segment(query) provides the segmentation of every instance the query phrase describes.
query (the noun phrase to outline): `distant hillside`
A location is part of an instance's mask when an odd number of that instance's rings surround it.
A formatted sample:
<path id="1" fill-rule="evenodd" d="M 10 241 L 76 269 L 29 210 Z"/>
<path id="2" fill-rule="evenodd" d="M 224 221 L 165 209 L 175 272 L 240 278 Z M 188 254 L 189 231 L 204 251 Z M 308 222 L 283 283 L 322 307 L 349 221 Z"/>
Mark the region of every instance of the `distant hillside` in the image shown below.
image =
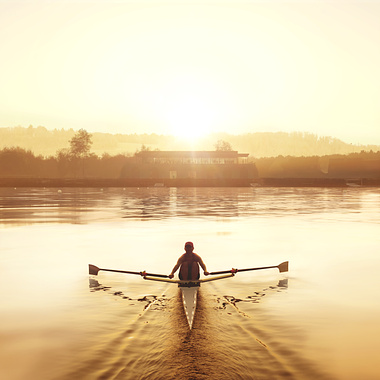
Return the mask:
<path id="1" fill-rule="evenodd" d="M 325 136 L 319 136 L 308 133 L 295 132 L 291 133 L 279 132 L 275 133 L 265 132 L 260 132 L 241 135 L 215 134 L 208 137 L 210 143 L 221 139 L 229 142 L 235 151 L 249 153 L 251 157 L 260 158 L 266 157 L 289 156 L 297 157 L 306 156 L 323 156 L 328 155 L 357 153 L 363 151 L 371 151 L 375 152 L 380 151 L 380 145 L 355 145 L 346 143 L 336 138 Z"/>
<path id="2" fill-rule="evenodd" d="M 187 142 L 178 139 L 174 137 L 154 134 L 126 134 L 92 133 L 92 139 L 93 143 L 91 152 L 99 156 L 105 153 L 111 155 L 123 154 L 132 155 L 144 145 L 152 149 L 167 150 L 215 150 L 215 145 L 218 140 L 223 140 L 229 142 L 233 149 L 245 153 L 249 153 L 251 157 L 257 158 L 283 156 L 320 156 L 338 154 L 347 154 L 365 151 L 380 151 L 380 145 L 353 145 L 332 137 L 320 136 L 308 133 L 285 133 L 281 132 L 275 133 L 263 132 L 238 135 L 232 135 L 224 133 L 211 134 L 200 140 L 196 146 L 190 147 Z M 18 147 L 32 151 L 34 155 L 41 155 L 45 157 L 54 156 L 58 150 L 69 147 L 69 142 L 76 132 L 72 129 L 49 130 L 42 126 L 36 127 L 30 126 L 26 128 L 22 127 L 0 128 L 0 149 L 7 147 Z"/>

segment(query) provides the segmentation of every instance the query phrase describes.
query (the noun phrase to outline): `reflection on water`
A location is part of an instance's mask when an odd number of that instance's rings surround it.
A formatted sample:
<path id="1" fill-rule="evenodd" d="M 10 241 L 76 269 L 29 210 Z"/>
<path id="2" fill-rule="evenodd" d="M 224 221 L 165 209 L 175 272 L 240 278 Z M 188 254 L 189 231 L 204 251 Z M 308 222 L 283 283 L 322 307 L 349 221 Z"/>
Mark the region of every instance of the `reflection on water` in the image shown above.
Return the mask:
<path id="1" fill-rule="evenodd" d="M 43 380 L 144 379 L 291 379 L 300 380 L 329 379 L 348 380 L 380 378 L 375 354 L 380 352 L 379 336 L 380 296 L 378 283 L 380 190 L 373 188 L 326 189 L 300 188 L 172 188 L 82 189 L 74 188 L 52 189 L 2 189 L 0 193 L 0 307 L 1 323 L 0 378 L 10 380 L 39 379 Z M 193 330 L 189 331 L 183 308 L 179 289 L 171 284 L 143 281 L 140 277 L 103 272 L 96 277 L 88 275 L 88 264 L 93 263 L 103 267 L 129 270 L 144 269 L 160 273 L 169 272 L 190 237 L 210 270 L 275 265 L 285 260 L 291 261 L 290 273 L 280 273 L 277 269 L 239 273 L 230 279 L 201 284 Z"/>
<path id="2" fill-rule="evenodd" d="M 143 309 L 144 311 L 152 307 L 156 310 L 160 309 L 164 307 L 167 300 L 165 296 L 160 297 L 156 295 L 145 295 L 141 297 L 134 299 L 128 296 L 121 290 L 116 290 L 109 286 L 105 286 L 101 284 L 97 280 L 93 278 L 89 278 L 89 283 L 90 291 L 93 292 L 102 291 L 113 297 L 119 297 L 123 300 L 127 300 L 132 302 L 140 302 L 144 304 Z"/>
<path id="3" fill-rule="evenodd" d="M 225 309 L 227 305 L 232 305 L 240 314 L 246 315 L 240 311 L 237 304 L 241 302 L 250 303 L 259 303 L 262 298 L 268 293 L 275 291 L 279 292 L 287 288 L 288 288 L 288 278 L 280 280 L 276 286 L 270 286 L 266 288 L 261 291 L 255 291 L 254 294 L 250 295 L 243 299 L 241 298 L 236 298 L 233 296 L 227 296 L 227 295 L 222 298 L 218 298 L 216 301 L 222 305 L 218 308 Z"/>
<path id="4" fill-rule="evenodd" d="M 6 224 L 55 223 L 87 223 L 93 220 L 102 220 L 113 219 L 117 214 L 122 218 L 133 220 L 158 220 L 170 218 L 208 217 L 221 218 L 230 218 L 273 215 L 280 217 L 290 214 L 334 213 L 349 212 L 356 213 L 361 210 L 373 211 L 373 203 L 366 204 L 365 195 L 372 194 L 377 197 L 378 206 L 380 202 L 377 189 L 305 188 L 133 188 L 85 189 L 77 188 L 51 189 L 38 189 L 24 188 L 20 189 L 0 188 L 0 223 Z"/>

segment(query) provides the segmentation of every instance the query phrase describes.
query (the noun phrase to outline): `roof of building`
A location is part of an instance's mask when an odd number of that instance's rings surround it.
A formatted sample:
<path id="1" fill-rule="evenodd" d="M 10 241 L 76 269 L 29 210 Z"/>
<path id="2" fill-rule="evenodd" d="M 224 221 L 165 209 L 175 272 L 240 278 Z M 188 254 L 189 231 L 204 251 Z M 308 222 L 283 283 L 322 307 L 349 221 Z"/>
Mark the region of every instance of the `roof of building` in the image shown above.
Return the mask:
<path id="1" fill-rule="evenodd" d="M 175 157 L 188 158 L 229 158 L 244 157 L 248 157 L 249 153 L 238 153 L 238 151 L 142 151 L 136 154 L 147 157 L 164 158 L 171 158 Z"/>

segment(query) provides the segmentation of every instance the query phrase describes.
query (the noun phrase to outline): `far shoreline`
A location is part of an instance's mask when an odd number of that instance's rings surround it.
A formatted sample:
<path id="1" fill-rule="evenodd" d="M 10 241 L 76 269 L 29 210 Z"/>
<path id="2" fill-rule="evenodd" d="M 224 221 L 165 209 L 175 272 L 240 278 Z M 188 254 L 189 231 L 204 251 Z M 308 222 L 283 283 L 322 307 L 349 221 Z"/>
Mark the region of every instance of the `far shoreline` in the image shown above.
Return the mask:
<path id="1" fill-rule="evenodd" d="M 102 188 L 113 187 L 117 188 L 138 187 L 241 187 L 336 187 L 342 188 L 359 187 L 380 187 L 380 178 L 266 178 L 244 179 L 194 179 L 190 178 L 182 179 L 131 179 L 121 178 L 115 179 L 93 178 L 21 178 L 0 178 L 0 187 L 4 188 L 9 187 L 37 187 L 68 188 L 66 187 L 81 188 Z"/>

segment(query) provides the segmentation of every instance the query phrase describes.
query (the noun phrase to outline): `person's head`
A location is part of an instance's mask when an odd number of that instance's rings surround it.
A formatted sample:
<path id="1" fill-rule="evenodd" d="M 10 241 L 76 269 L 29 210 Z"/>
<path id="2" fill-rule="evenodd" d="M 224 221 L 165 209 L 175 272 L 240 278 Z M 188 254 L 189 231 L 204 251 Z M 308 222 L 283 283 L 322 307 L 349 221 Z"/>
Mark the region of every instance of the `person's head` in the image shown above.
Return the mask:
<path id="1" fill-rule="evenodd" d="M 193 251 L 194 250 L 194 246 L 192 242 L 186 242 L 185 245 L 185 251 L 188 253 Z"/>

